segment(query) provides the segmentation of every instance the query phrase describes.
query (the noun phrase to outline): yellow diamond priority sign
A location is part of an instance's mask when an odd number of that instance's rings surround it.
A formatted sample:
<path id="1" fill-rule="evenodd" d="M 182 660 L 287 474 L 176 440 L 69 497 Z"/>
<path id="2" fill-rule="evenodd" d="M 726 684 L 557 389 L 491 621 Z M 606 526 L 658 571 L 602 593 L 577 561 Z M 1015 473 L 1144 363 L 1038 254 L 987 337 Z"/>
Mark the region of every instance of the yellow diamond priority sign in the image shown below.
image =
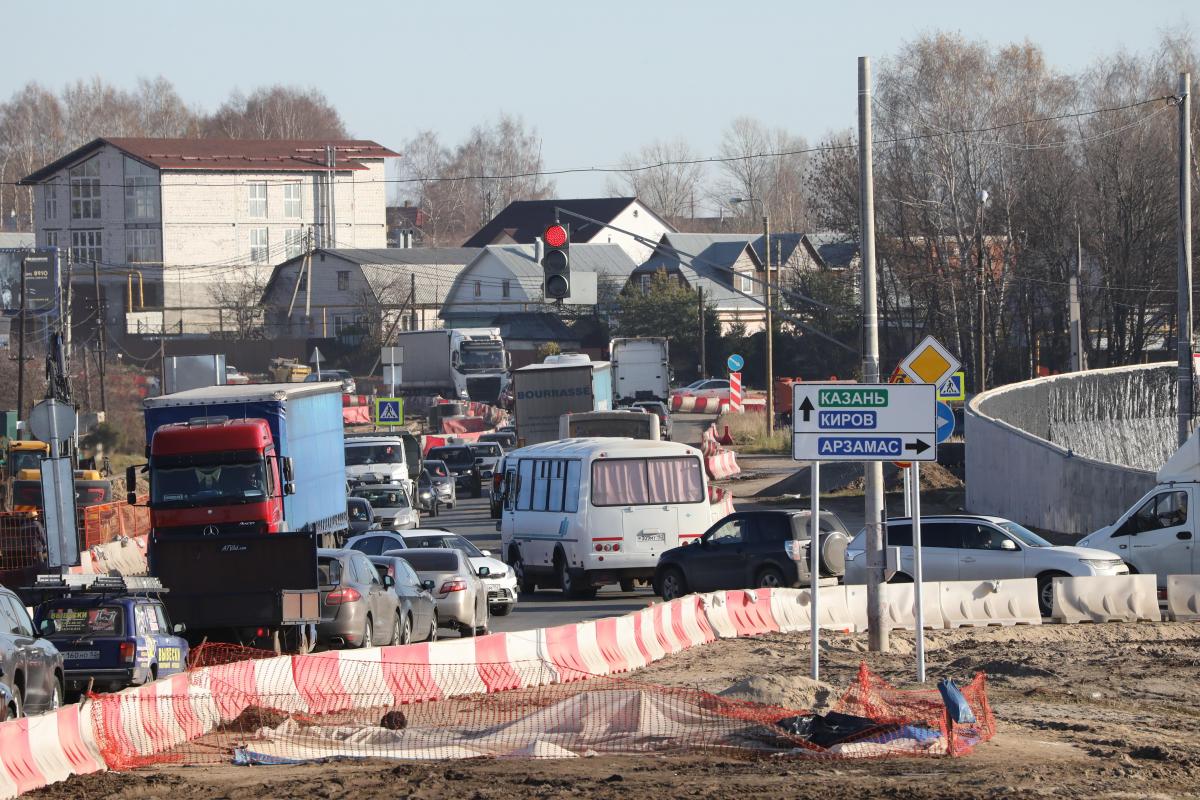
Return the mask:
<path id="1" fill-rule="evenodd" d="M 957 358 L 932 336 L 928 336 L 899 364 L 899 369 L 917 383 L 940 385 L 947 379 L 960 369 L 961 365 Z"/>

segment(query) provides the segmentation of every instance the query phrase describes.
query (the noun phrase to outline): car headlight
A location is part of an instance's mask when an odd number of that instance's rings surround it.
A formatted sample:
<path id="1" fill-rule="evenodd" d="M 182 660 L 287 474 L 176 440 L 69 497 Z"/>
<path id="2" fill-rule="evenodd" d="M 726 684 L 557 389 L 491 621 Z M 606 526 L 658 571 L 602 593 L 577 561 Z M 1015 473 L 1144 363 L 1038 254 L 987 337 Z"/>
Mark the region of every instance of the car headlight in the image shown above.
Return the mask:
<path id="1" fill-rule="evenodd" d="M 1092 559 L 1082 558 L 1078 560 L 1084 565 L 1098 569 L 1115 569 L 1122 562 L 1118 559 Z"/>

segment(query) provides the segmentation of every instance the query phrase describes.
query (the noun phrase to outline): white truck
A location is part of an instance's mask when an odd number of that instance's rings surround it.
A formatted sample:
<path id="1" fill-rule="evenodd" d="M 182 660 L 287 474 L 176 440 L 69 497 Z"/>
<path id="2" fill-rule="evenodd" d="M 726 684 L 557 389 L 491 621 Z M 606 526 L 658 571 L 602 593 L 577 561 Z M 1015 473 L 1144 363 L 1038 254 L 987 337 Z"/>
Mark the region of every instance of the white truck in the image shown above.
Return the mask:
<path id="1" fill-rule="evenodd" d="M 609 362 L 594 362 L 585 354 L 562 354 L 546 358 L 542 364 L 529 365 L 514 371 L 514 414 L 518 438 L 522 447 L 557 440 L 560 430 L 560 416 L 580 412 L 607 411 L 612 409 L 611 368 Z"/>
<path id="2" fill-rule="evenodd" d="M 498 328 L 479 328 L 475 329 L 441 329 L 398 332 L 395 338 L 395 363 L 400 373 L 396 391 L 403 395 L 438 394 L 448 399 L 471 400 L 494 404 L 508 387 L 510 360 Z"/>
<path id="3" fill-rule="evenodd" d="M 645 337 L 641 338 L 613 338 L 610 343 L 610 358 L 613 376 L 613 391 L 617 405 L 629 405 L 638 400 L 658 400 L 669 403 L 671 373 L 669 365 L 669 346 L 667 337 Z"/>
<path id="4" fill-rule="evenodd" d="M 1193 435 L 1164 465 L 1157 474 L 1157 484 L 1112 524 L 1090 534 L 1078 542 L 1078 546 L 1108 551 L 1121 557 L 1129 566 L 1131 572 L 1156 575 L 1160 590 L 1166 586 L 1168 574 L 1200 574 L 1200 556 L 1196 546 L 1200 536 L 1200 520 L 1190 509 L 1200 510 L 1200 436 Z"/>

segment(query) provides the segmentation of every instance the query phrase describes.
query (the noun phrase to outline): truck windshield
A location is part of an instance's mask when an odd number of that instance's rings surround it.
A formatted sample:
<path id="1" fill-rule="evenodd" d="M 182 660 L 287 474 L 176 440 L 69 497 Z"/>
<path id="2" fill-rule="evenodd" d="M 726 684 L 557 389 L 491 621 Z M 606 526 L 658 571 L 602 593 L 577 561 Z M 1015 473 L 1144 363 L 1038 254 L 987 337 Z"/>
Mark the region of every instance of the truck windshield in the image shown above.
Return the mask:
<path id="1" fill-rule="evenodd" d="M 496 344 L 477 344 L 463 343 L 462 348 L 462 365 L 464 371 L 500 370 L 504 368 L 503 348 Z"/>
<path id="2" fill-rule="evenodd" d="M 197 463 L 193 464 L 155 463 L 162 459 L 152 459 L 151 486 L 151 504 L 156 507 L 196 507 L 260 502 L 267 498 L 265 465 L 260 456 L 258 460 L 227 463 Z"/>
<path id="3" fill-rule="evenodd" d="M 399 464 L 405 462 L 403 446 L 399 443 L 393 444 L 378 444 L 349 446 L 345 448 L 345 466 L 355 466 L 379 464 Z"/>

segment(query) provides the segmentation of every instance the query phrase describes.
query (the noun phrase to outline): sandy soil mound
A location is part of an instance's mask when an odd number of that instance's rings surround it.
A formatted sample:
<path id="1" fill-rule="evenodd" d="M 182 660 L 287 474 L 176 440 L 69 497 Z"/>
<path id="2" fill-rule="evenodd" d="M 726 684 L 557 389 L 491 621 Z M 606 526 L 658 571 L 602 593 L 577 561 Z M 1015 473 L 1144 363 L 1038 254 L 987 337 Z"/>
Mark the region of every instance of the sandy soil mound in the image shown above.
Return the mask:
<path id="1" fill-rule="evenodd" d="M 717 693 L 722 697 L 781 707 L 793 710 L 825 710 L 837 697 L 837 691 L 828 684 L 800 675 L 765 674 L 746 678 Z"/>

